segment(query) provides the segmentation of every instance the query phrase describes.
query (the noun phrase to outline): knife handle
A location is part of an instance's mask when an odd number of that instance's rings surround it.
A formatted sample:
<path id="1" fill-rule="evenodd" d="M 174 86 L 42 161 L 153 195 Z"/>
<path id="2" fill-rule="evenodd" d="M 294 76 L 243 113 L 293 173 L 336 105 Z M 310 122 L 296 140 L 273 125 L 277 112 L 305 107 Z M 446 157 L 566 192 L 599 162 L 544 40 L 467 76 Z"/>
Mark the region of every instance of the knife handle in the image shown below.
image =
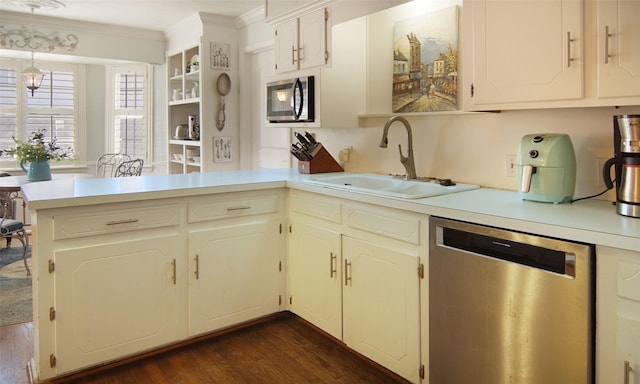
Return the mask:
<path id="1" fill-rule="evenodd" d="M 317 143 L 314 137 L 313 136 L 309 131 L 305 131 L 305 137 L 311 144 L 315 144 Z"/>
<path id="2" fill-rule="evenodd" d="M 295 135 L 298 140 L 303 146 L 304 147 L 308 147 L 310 143 L 309 142 L 303 135 L 298 132 L 295 132 Z"/>
<path id="3" fill-rule="evenodd" d="M 334 278 L 336 276 L 337 272 L 337 255 L 332 252 L 330 254 L 330 278 Z"/>

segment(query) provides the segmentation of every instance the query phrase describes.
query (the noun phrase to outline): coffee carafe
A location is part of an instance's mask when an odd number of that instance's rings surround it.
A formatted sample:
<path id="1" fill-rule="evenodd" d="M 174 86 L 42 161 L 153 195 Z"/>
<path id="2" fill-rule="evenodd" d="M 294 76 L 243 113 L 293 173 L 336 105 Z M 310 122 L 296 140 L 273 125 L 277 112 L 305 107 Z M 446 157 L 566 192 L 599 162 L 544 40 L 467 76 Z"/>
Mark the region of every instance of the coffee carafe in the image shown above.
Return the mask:
<path id="1" fill-rule="evenodd" d="M 618 115 L 613 117 L 614 123 L 614 157 L 606 161 L 603 168 L 603 177 L 605 185 L 609 189 L 614 188 L 614 182 L 611 178 L 611 167 L 614 167 L 616 195 L 616 205 L 617 213 L 621 215 L 640 218 L 640 115 Z"/>

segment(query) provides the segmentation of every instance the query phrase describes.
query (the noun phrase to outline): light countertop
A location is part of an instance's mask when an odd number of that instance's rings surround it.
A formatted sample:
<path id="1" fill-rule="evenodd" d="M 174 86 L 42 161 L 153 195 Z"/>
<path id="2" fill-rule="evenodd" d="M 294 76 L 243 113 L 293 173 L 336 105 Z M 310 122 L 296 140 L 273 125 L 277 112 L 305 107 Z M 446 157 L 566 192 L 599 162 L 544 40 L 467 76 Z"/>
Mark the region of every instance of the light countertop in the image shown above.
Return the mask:
<path id="1" fill-rule="evenodd" d="M 615 208 L 610 202 L 592 199 L 569 204 L 554 204 L 525 201 L 520 199 L 517 192 L 486 188 L 427 198 L 411 200 L 365 195 L 360 193 L 326 188 L 303 182 L 311 176 L 299 174 L 296 169 L 263 169 L 174 175 L 145 176 L 125 178 L 89 179 L 75 178 L 29 183 L 22 186 L 29 208 L 33 210 L 166 198 L 286 187 L 426 214 L 440 216 L 519 231 L 637 251 L 640 251 L 640 218 L 629 218 L 617 214 Z"/>

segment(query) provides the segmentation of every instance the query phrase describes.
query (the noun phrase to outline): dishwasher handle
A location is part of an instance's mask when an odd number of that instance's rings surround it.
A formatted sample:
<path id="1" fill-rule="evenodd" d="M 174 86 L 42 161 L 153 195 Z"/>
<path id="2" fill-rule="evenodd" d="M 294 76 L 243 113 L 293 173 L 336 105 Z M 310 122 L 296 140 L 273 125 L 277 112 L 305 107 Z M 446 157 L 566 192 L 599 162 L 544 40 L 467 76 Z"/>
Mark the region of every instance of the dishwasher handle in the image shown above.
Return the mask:
<path id="1" fill-rule="evenodd" d="M 576 255 L 571 253 L 549 247 L 511 240 L 442 226 L 438 228 L 440 233 L 438 245 L 496 259 L 515 263 L 575 278 L 576 274 Z"/>

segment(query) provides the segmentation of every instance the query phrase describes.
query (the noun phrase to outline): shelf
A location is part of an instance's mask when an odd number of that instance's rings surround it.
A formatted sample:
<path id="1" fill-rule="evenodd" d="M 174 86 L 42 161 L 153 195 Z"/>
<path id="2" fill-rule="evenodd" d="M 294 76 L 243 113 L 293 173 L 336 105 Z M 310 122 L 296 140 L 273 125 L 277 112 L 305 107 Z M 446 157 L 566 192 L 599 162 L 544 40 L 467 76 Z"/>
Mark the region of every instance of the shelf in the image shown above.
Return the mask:
<path id="1" fill-rule="evenodd" d="M 200 101 L 200 97 L 196 97 L 198 98 L 190 98 L 179 100 L 175 100 L 169 101 L 169 105 L 171 106 L 176 105 L 183 105 L 188 104 L 199 103 Z"/>
<path id="2" fill-rule="evenodd" d="M 190 166 L 195 167 L 200 167 L 201 165 L 201 163 L 189 162 L 185 162 L 182 160 L 177 160 L 171 159 L 170 162 L 173 163 L 177 164 Z"/>
<path id="3" fill-rule="evenodd" d="M 359 114 L 358 117 L 360 119 L 375 118 L 389 118 L 395 116 L 412 117 L 429 116 L 452 115 L 470 115 L 482 113 L 498 113 L 501 111 L 477 111 L 455 110 L 450 111 L 445 111 L 423 112 L 392 113 L 385 113 Z"/>
<path id="4" fill-rule="evenodd" d="M 193 81 L 198 81 L 199 79 L 199 75 L 200 71 L 199 70 L 197 71 L 190 72 L 185 74 L 185 78 L 188 80 Z"/>
<path id="5" fill-rule="evenodd" d="M 169 139 L 168 148 L 169 161 L 168 173 L 188 173 L 199 172 L 203 170 L 203 162 L 195 163 L 192 158 L 185 156 L 192 152 L 206 155 L 200 140 L 174 139 L 174 127 L 187 123 L 190 115 L 198 116 L 201 133 L 203 129 L 201 88 L 202 77 L 207 73 L 207 68 L 191 65 L 192 58 L 196 55 L 200 55 L 201 46 L 196 45 L 167 56 L 167 62 L 168 80 L 167 84 L 168 108 L 168 121 L 167 126 Z M 181 155 L 180 160 L 176 159 L 173 155 Z M 195 94 L 199 97 L 190 97 Z M 173 94 L 177 96 L 174 101 Z"/>
<path id="6" fill-rule="evenodd" d="M 188 146 L 201 147 L 201 141 L 199 140 L 186 140 L 170 139 L 169 142 L 171 144 Z"/>

